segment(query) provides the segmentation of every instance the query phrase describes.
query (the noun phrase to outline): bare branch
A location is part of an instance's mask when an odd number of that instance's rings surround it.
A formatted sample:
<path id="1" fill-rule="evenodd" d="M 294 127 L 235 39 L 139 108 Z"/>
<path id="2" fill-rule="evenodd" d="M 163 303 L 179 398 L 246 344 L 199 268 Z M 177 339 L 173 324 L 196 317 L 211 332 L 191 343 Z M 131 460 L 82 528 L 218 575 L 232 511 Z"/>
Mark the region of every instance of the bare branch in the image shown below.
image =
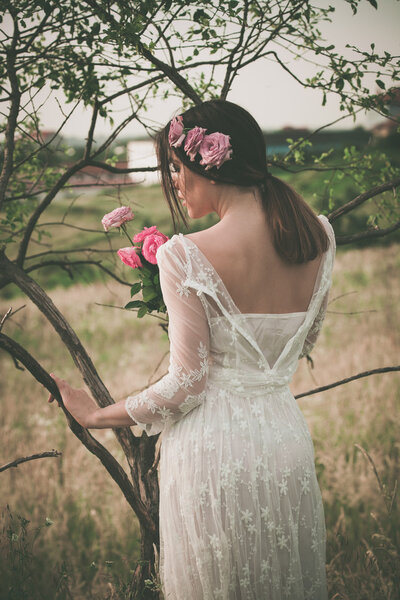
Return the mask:
<path id="1" fill-rule="evenodd" d="M 36 454 L 29 456 L 19 458 L 15 460 L 0 467 L 0 472 L 1 472 L 13 467 L 17 468 L 19 464 L 30 461 L 48 457 L 58 457 L 62 455 L 62 453 L 53 449 L 52 451 L 48 451 Z"/>
<path id="2" fill-rule="evenodd" d="M 0 333 L 3 327 L 5 322 L 10 315 L 11 315 L 12 311 L 12 307 L 10 307 L 6 313 L 5 313 L 0 322 Z"/>
<path id="3" fill-rule="evenodd" d="M 88 134 L 87 141 L 84 154 L 84 160 L 87 160 L 89 158 L 93 142 L 94 131 L 97 119 L 99 108 L 99 104 L 97 100 L 97 98 L 94 103 L 93 112 L 90 126 Z"/>
<path id="4" fill-rule="evenodd" d="M 9 308 L 2 318 L 0 324 L 0 333 L 6 321 L 7 320 L 12 318 L 18 312 L 26 307 L 26 305 L 23 305 L 14 311 L 12 311 L 12 307 Z"/>
<path id="5" fill-rule="evenodd" d="M 365 202 L 371 198 L 376 196 L 386 191 L 393 190 L 400 186 L 400 176 L 390 182 L 385 183 L 374 187 L 359 195 L 355 198 L 337 209 L 329 214 L 328 217 L 329 221 L 332 223 L 337 219 Z"/>
<path id="6" fill-rule="evenodd" d="M 42 268 L 52 266 L 57 266 L 67 271 L 70 277 L 73 278 L 72 272 L 72 268 L 81 265 L 85 264 L 90 265 L 95 265 L 106 273 L 118 282 L 124 285 L 128 286 L 132 286 L 132 282 L 127 282 L 120 278 L 112 271 L 103 265 L 101 261 L 89 260 L 82 260 L 72 261 L 68 260 L 62 261 L 58 260 L 49 260 L 27 267 L 24 269 L 25 273 L 29 273 Z"/>
<path id="7" fill-rule="evenodd" d="M 400 366 L 389 367 L 379 368 L 363 372 L 347 378 L 334 382 L 330 384 L 313 389 L 306 392 L 301 393 L 295 396 L 296 399 L 322 392 L 350 382 L 358 379 L 366 377 L 372 375 L 383 373 L 400 371 Z"/>
<path id="8" fill-rule="evenodd" d="M 123 120 L 114 130 L 111 134 L 98 149 L 92 153 L 91 158 L 98 156 L 107 149 L 110 145 L 117 137 L 121 132 L 132 120 L 136 118 L 136 113 L 133 113 Z"/>
<path id="9" fill-rule="evenodd" d="M 124 174 L 146 172 L 154 172 L 159 170 L 159 166 L 153 167 L 147 167 L 125 168 L 115 167 L 106 163 L 98 161 L 91 160 L 87 162 L 87 166 L 92 166 L 97 167 L 112 173 L 120 174 Z"/>
<path id="10" fill-rule="evenodd" d="M 89 253 L 87 254 L 98 253 L 102 254 L 105 253 L 113 253 L 116 251 L 112 248 L 73 248 L 75 249 L 55 250 L 50 250 L 31 255 L 27 256 L 26 259 L 27 260 L 53 254 L 61 254 L 65 256 L 74 253 Z"/>
<path id="11" fill-rule="evenodd" d="M 361 241 L 369 239 L 374 239 L 385 236 L 399 229 L 400 229 L 400 220 L 398 222 L 386 228 L 382 229 L 372 229 L 362 232 L 360 232 L 346 236 L 337 236 L 336 241 L 337 245 L 343 245 Z"/>

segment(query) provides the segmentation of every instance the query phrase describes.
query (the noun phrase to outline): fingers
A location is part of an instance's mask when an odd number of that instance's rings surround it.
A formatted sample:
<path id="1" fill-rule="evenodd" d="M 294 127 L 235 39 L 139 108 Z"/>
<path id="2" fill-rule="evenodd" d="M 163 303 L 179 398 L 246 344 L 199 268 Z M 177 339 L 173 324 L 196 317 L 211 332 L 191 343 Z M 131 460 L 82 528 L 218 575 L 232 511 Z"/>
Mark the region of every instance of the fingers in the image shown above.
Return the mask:
<path id="1" fill-rule="evenodd" d="M 61 394 L 61 388 L 65 385 L 66 381 L 54 375 L 54 373 L 50 373 L 50 376 L 53 378 L 57 385 Z M 48 399 L 48 403 L 52 403 L 55 399 L 56 401 L 57 399 L 58 407 L 61 407 L 61 404 L 54 395 L 50 393 Z"/>
<path id="2" fill-rule="evenodd" d="M 60 378 L 55 375 L 53 374 L 55 373 L 50 373 L 50 376 L 54 379 L 57 384 L 58 387 L 61 387 L 66 384 L 65 380 L 64 380 Z"/>

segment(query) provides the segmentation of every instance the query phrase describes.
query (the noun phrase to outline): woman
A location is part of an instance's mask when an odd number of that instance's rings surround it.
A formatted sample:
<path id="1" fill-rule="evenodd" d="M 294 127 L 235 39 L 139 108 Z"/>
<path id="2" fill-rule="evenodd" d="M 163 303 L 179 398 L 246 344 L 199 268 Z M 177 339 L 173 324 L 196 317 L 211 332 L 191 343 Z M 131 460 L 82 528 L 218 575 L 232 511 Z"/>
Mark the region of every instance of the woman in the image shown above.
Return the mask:
<path id="1" fill-rule="evenodd" d="M 160 569 L 165 599 L 282 600 L 326 599 L 325 566 L 325 534 L 322 502 L 315 473 L 313 447 L 308 428 L 288 386 L 300 358 L 311 350 L 324 316 L 335 251 L 334 234 L 325 216 L 317 218 L 309 207 L 289 186 L 267 172 L 265 140 L 257 123 L 243 108 L 225 101 L 213 100 L 192 108 L 170 122 L 158 135 L 157 146 L 163 188 L 175 222 L 185 206 L 190 217 L 195 219 L 216 211 L 220 222 L 206 230 L 185 236 L 177 234 L 157 251 L 163 295 L 168 309 L 171 352 L 169 372 L 163 379 L 140 394 L 107 408 L 98 408 L 84 391 L 75 390 L 56 377 L 66 407 L 84 427 L 99 428 L 138 424 L 151 436 L 163 431 L 160 466 Z"/>

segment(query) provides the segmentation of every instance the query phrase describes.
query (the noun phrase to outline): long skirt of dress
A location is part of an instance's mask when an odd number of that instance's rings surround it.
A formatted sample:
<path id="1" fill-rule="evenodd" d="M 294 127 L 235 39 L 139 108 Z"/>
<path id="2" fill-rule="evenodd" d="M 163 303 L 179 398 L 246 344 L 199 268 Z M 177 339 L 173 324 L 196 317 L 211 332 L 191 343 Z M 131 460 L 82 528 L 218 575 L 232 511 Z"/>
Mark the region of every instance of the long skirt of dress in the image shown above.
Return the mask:
<path id="1" fill-rule="evenodd" d="M 315 472 L 313 446 L 305 420 L 288 388 L 266 394 L 234 394 L 209 382 L 206 401 L 164 432 L 161 447 L 160 474 L 160 573 L 165 600 L 323 600 L 327 598 L 325 571 L 325 530 L 322 500 Z"/>

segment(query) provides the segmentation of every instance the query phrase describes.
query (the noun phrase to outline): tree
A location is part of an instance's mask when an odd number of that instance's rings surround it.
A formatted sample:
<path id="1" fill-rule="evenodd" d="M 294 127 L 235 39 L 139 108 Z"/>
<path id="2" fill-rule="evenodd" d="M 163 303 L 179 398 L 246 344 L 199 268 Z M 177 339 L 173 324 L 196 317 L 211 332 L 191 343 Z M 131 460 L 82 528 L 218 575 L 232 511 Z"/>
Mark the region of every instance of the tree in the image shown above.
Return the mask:
<path id="1" fill-rule="evenodd" d="M 276 62 L 303 86 L 319 90 L 323 104 L 328 94 L 338 96 L 344 116 L 369 108 L 389 118 L 386 99 L 394 94 L 391 88 L 399 78 L 399 61 L 389 53 L 378 54 L 373 47 L 367 52 L 353 48 L 352 60 L 338 54 L 333 45 L 324 41 L 318 29 L 319 22 L 330 19 L 335 8 L 322 8 L 302 0 L 231 0 L 212 5 L 208 2 L 180 0 L 120 0 L 112 2 L 102 0 L 56 1 L 1 0 L 0 83 L 4 122 L 1 129 L 4 141 L 0 178 L 1 241 L 0 268 L 0 289 L 14 283 L 32 300 L 49 321 L 67 348 L 98 404 L 103 407 L 113 402 L 86 350 L 69 324 L 31 274 L 47 266 L 74 271 L 90 263 L 126 284 L 103 263 L 106 250 L 96 259 L 83 247 L 76 260 L 70 248 L 32 254 L 32 243 L 40 243 L 45 233 L 38 226 L 39 220 L 60 192 L 67 188 L 72 177 L 86 167 L 96 167 L 107 172 L 123 174 L 136 170 L 116 166 L 105 156 L 130 122 L 139 121 L 151 135 L 154 128 L 146 116 L 146 103 L 153 97 L 161 99 L 174 94 L 184 106 L 213 97 L 227 98 L 236 75 L 250 63 L 267 58 Z M 292 142 L 288 155 L 270 162 L 277 169 L 295 171 L 306 169 L 324 170 L 331 174 L 330 190 L 334 189 L 335 179 L 350 174 L 361 192 L 356 197 L 339 207 L 330 198 L 329 217 L 332 223 L 372 198 L 379 198 L 377 209 L 370 216 L 370 228 L 337 240 L 346 243 L 387 235 L 400 227 L 395 189 L 400 185 L 400 168 L 382 156 L 378 168 L 371 172 L 372 155 L 350 147 L 338 161 L 327 154 L 314 155 L 311 167 L 306 153 L 311 139 L 301 138 Z M 135 437 L 129 428 L 121 428 L 114 431 L 129 463 L 129 475 L 103 446 L 64 411 L 71 430 L 88 449 L 97 456 L 121 490 L 140 521 L 142 562 L 137 568 L 132 586 L 132 597 L 154 597 L 157 593 L 146 588 L 145 583 L 154 573 L 154 545 L 158 547 L 158 488 L 154 437 Z M 62 151 L 58 137 L 71 116 L 80 105 L 91 109 L 91 118 L 83 138 L 84 144 L 82 154 L 72 162 Z M 12 356 L 16 364 L 21 363 L 54 395 L 61 399 L 53 380 L 37 361 L 14 340 L 0 332 L 0 346 Z M 48 139 L 41 133 L 40 114 L 46 101 L 44 91 L 51 95 L 63 92 L 69 104 L 56 133 Z M 302 79 L 287 60 L 289 54 L 300 58 L 305 55 L 315 63 L 315 74 L 310 79 Z M 127 115 L 115 125 L 113 107 L 116 100 L 124 96 L 131 107 Z M 99 118 L 109 119 L 110 133 L 102 143 L 95 143 Z M 370 93 L 371 77 L 374 84 L 387 93 Z M 362 0 L 350 0 L 355 14 Z M 366 0 L 375 8 L 376 0 Z"/>

